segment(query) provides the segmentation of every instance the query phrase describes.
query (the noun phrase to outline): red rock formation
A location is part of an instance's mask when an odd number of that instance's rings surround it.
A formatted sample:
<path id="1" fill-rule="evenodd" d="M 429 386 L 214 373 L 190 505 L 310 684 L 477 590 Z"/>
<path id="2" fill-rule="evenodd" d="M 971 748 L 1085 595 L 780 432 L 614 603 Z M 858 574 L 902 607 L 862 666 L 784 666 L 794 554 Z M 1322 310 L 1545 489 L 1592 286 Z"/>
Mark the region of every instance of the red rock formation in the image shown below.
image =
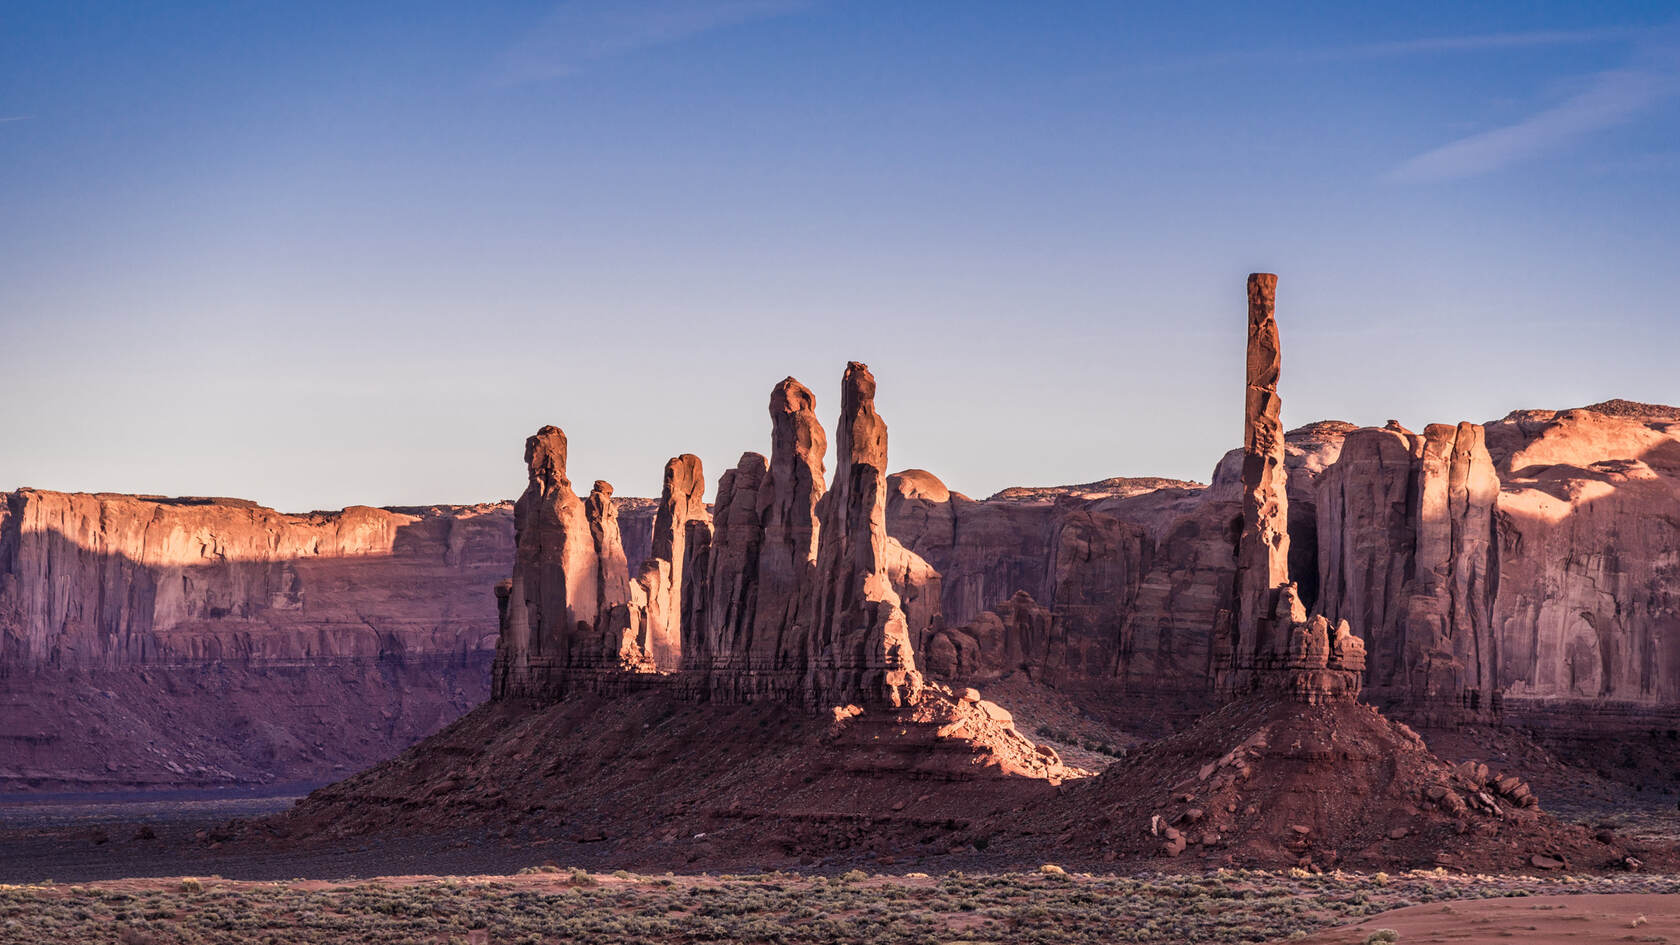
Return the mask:
<path id="1" fill-rule="evenodd" d="M 735 468 L 725 472 L 719 481 L 713 516 L 713 527 L 704 569 L 692 569 L 688 577 L 698 585 L 688 596 L 694 601 L 685 617 L 683 668 L 709 676 L 718 684 L 744 695 L 757 693 L 757 687 L 744 678 L 751 671 L 774 674 L 778 667 L 774 654 L 755 653 L 754 628 L 761 599 L 760 573 L 765 531 L 760 515 L 761 498 L 769 468 L 762 454 L 744 453 Z M 792 664 L 785 669 L 796 675 L 803 664 Z"/>
<path id="2" fill-rule="evenodd" d="M 942 678 L 968 684 L 975 684 L 997 680 L 1016 672 L 1041 680 L 1047 675 L 1055 675 L 1065 660 L 1066 635 L 1056 627 L 1051 611 L 1037 603 L 1024 591 L 1019 591 L 995 611 L 983 612 L 964 626 L 939 630 L 932 635 L 925 649 L 925 665 L 929 672 Z"/>
<path id="3" fill-rule="evenodd" d="M 586 669 L 610 662 L 604 640 L 597 634 L 599 567 L 587 513 L 566 475 L 567 440 L 558 427 L 545 426 L 526 441 L 525 458 L 529 475 L 528 487 L 515 505 L 515 562 L 491 684 L 495 697 L 531 695 L 542 691 L 545 683 L 567 669 Z"/>
<path id="4" fill-rule="evenodd" d="M 841 414 L 836 443 L 837 463 L 833 486 L 823 499 L 814 590 L 807 598 L 806 625 L 811 629 L 809 690 L 817 704 L 858 701 L 898 706 L 915 702 L 923 682 L 916 668 L 907 622 L 886 572 L 886 426 L 874 409 L 875 381 L 865 365 L 851 361 L 843 378 Z"/>
<path id="5" fill-rule="evenodd" d="M 642 583 L 630 581 L 619 526 L 618 511 L 611 484 L 597 479 L 585 506 L 592 542 L 598 562 L 597 594 L 599 611 L 596 629 L 600 637 L 606 662 L 648 672 L 656 668 L 649 654 L 646 627 L 647 593 Z"/>
<path id="6" fill-rule="evenodd" d="M 1138 710 L 1158 717 L 1165 700 L 1187 715 L 1211 705 L 1211 646 L 1222 616 L 1234 611 L 1235 543 L 1240 529 L 1242 450 L 1234 450 L 1217 465 L 1211 486 L 1162 479 L 1115 479 L 1069 487 L 1007 490 L 981 501 L 954 492 L 925 470 L 909 470 L 889 478 L 888 530 L 936 567 L 943 587 L 943 626 L 950 630 L 918 636 L 918 653 L 942 650 L 934 672 L 942 674 L 958 649 L 971 650 L 949 632 L 988 633 L 1009 600 L 1007 593 L 974 611 L 979 594 L 1010 585 L 1043 604 L 1052 615 L 1049 649 L 1053 662 L 1031 665 L 1034 677 L 1072 692 L 1089 692 L 1106 702 L 1136 696 Z M 1285 434 L 1292 559 L 1299 550 L 1310 568 L 1316 551 L 1314 482 L 1337 457 L 1347 424 L 1320 422 Z M 992 679 L 1020 668 L 1014 664 L 985 662 L 963 669 L 959 679 Z M 1316 587 L 1315 571 L 1308 569 L 1304 586 Z M 1003 652 L 981 647 L 978 654 Z"/>
<path id="7" fill-rule="evenodd" d="M 721 699 L 912 704 L 920 688 L 910 632 L 893 580 L 912 594 L 923 628 L 938 625 L 939 576 L 924 561 L 885 535 L 885 426 L 873 409 L 873 380 L 862 365 L 853 364 L 847 375 L 837 487 L 823 504 L 821 451 L 825 441 L 810 392 L 789 377 L 771 397 L 773 460 L 748 452 L 721 480 L 713 514 L 706 512 L 699 458 L 685 454 L 669 462 L 648 558 L 634 583 L 616 579 L 622 555 L 610 485 L 598 483 L 587 507 L 576 503 L 589 531 L 589 587 L 574 590 L 567 550 L 579 547 L 579 522 L 565 511 L 576 501 L 565 480 L 563 434 L 546 427 L 527 449 L 533 484 L 521 500 L 514 577 L 502 593 L 504 640 L 497 662 L 496 696 L 560 695 L 580 686 L 606 694 L 655 685 Z M 542 624 L 540 614 L 585 598 L 598 615 L 590 622 L 574 607 L 566 622 L 570 637 Z"/>
<path id="8" fill-rule="evenodd" d="M 1326 611 L 1369 620 L 1373 629 L 1372 681 L 1383 700 L 1423 715 L 1487 716 L 1515 696 L 1536 721 L 1573 727 L 1588 715 L 1644 715 L 1657 703 L 1673 704 L 1674 664 L 1664 649 L 1680 609 L 1658 562 L 1675 553 L 1674 525 L 1680 500 L 1671 456 L 1680 451 L 1680 421 L 1653 420 L 1644 407 L 1636 418 L 1586 411 L 1519 414 L 1493 425 L 1430 426 L 1420 438 L 1396 429 L 1352 434 L 1343 462 L 1324 481 L 1330 496 L 1322 523 Z M 1378 445 L 1390 456 L 1385 464 L 1349 461 Z M 1361 594 L 1364 587 L 1381 587 L 1382 595 Z"/>
<path id="9" fill-rule="evenodd" d="M 1358 694 L 1366 666 L 1364 644 L 1342 621 L 1332 639 L 1329 621 L 1321 615 L 1309 617 L 1296 583 L 1290 580 L 1288 498 L 1285 442 L 1279 421 L 1281 405 L 1277 393 L 1281 359 L 1274 313 L 1275 275 L 1252 274 L 1248 283 L 1248 385 L 1245 400 L 1245 440 L 1242 471 L 1243 516 L 1237 542 L 1237 606 L 1231 631 L 1216 630 L 1215 655 L 1220 690 L 1239 697 L 1253 689 L 1283 690 L 1298 702 L 1352 701 Z"/>
<path id="10" fill-rule="evenodd" d="M 611 483 L 597 479 L 585 504 L 592 542 L 598 561 L 598 576 L 597 595 L 599 606 L 603 610 L 626 603 L 630 598 L 630 580 L 618 522 L 618 513 Z"/>
<path id="11" fill-rule="evenodd" d="M 692 454 L 683 454 L 669 460 L 665 468 L 662 493 L 654 523 L 651 556 L 642 566 L 639 580 L 646 592 L 645 650 L 654 667 L 661 671 L 675 671 L 681 665 L 684 570 L 691 554 L 703 549 L 688 547 L 692 524 L 697 522 L 700 540 L 704 542 L 709 534 L 710 517 L 704 502 L 704 475 L 700 459 Z"/>
<path id="12" fill-rule="evenodd" d="M 1238 545 L 1235 641 L 1229 658 L 1233 687 L 1245 686 L 1249 670 L 1271 668 L 1284 646 L 1287 628 L 1273 619 L 1278 590 L 1289 581 L 1288 500 L 1280 397 L 1276 393 L 1282 359 L 1274 311 L 1277 276 L 1258 272 L 1248 277 L 1248 331 L 1242 484 L 1242 531 Z"/>
<path id="13" fill-rule="evenodd" d="M 773 389 L 770 400 L 772 455 L 768 462 L 758 453 L 747 453 L 720 482 L 716 505 L 716 527 L 699 596 L 704 600 L 703 614 L 696 614 L 684 665 L 705 678 L 712 695 L 726 699 L 795 701 L 802 698 L 809 665 L 807 632 L 799 617 L 813 586 L 819 524 L 816 508 L 824 490 L 822 457 L 827 441 L 814 413 L 814 395 L 794 378 L 787 378 Z"/>
<path id="14" fill-rule="evenodd" d="M 444 724 L 484 697 L 495 630 L 492 585 L 512 558 L 509 505 L 383 509 L 356 507 L 333 513 L 282 514 L 245 500 L 147 497 L 20 490 L 0 495 L 0 679 L 0 790 L 34 787 L 85 789 L 317 779 L 383 757 Z"/>
<path id="15" fill-rule="evenodd" d="M 1668 729 L 1680 699 L 1680 452 L 1680 409 L 1613 402 L 1581 410 L 1517 413 L 1487 428 L 1488 446 L 1504 484 L 1496 508 L 1497 568 L 1492 624 L 1496 631 L 1498 682 L 1507 710 L 1530 715 L 1556 705 L 1562 724 L 1627 724 L 1623 717 L 1644 717 L 1661 705 Z"/>
<path id="16" fill-rule="evenodd" d="M 801 598 L 813 584 L 821 522 L 817 507 L 826 490 L 824 460 L 828 440 L 815 413 L 815 398 L 809 389 L 790 376 L 777 385 L 770 397 L 772 451 L 764 488 L 759 492 L 758 513 L 763 529 L 763 543 L 756 564 L 756 596 L 751 640 L 745 648 L 748 670 L 786 673 L 793 667 L 804 668 L 809 657 L 807 635 L 798 623 L 802 609 Z"/>

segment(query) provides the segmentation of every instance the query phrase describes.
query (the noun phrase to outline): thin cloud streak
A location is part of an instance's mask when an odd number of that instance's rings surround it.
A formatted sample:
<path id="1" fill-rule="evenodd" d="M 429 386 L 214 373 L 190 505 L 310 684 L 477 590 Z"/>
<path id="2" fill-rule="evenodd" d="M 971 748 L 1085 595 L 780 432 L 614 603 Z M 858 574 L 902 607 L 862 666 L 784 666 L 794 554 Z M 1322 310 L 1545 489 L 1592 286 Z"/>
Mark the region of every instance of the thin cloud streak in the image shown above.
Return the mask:
<path id="1" fill-rule="evenodd" d="M 532 32 L 504 55 L 494 78 L 497 85 L 515 85 L 572 75 L 592 63 L 657 46 L 670 44 L 725 27 L 798 13 L 814 5 L 814 0 L 574 0 L 561 4 Z"/>
<path id="2" fill-rule="evenodd" d="M 1275 67 L 1281 65 L 1305 65 L 1338 62 L 1368 61 L 1443 53 L 1460 53 L 1603 43 L 1627 40 L 1637 34 L 1631 29 L 1618 27 L 1582 30 L 1556 30 L 1435 37 L 1311 49 L 1238 50 L 1207 54 L 1170 62 L 1142 65 L 1142 72 L 1181 72 L 1224 67 L 1263 64 Z"/>
<path id="3" fill-rule="evenodd" d="M 0 116 L 0 123 L 23 121 L 32 119 L 35 116 L 26 115 L 21 116 Z"/>
<path id="4" fill-rule="evenodd" d="M 1388 179 L 1399 182 L 1427 182 L 1452 180 L 1485 174 L 1540 155 L 1595 132 L 1625 124 L 1645 110 L 1680 93 L 1680 45 L 1666 44 L 1645 46 L 1637 58 L 1638 66 L 1597 73 L 1584 90 L 1552 107 L 1510 125 L 1474 134 L 1415 156 L 1387 174 Z"/>
<path id="5" fill-rule="evenodd" d="M 1364 59 L 1446 52 L 1469 52 L 1515 48 L 1525 48 L 1610 42 L 1627 39 L 1636 34 L 1625 27 L 1568 31 L 1544 31 L 1429 38 L 1359 45 L 1318 51 L 1317 59 Z"/>

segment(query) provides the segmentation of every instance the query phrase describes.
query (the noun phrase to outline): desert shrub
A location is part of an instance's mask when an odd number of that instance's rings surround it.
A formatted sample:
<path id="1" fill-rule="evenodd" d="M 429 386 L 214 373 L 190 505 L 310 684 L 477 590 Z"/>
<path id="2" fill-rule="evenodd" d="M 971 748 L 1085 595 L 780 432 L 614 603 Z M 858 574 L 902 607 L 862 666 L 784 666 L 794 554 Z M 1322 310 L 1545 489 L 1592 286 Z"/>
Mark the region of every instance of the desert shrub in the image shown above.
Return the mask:
<path id="1" fill-rule="evenodd" d="M 1379 929 L 1366 937 L 1363 945 L 1390 945 L 1399 941 L 1399 933 L 1392 929 Z"/>
<path id="2" fill-rule="evenodd" d="M 197 878 L 191 877 L 185 877 L 180 880 L 179 887 L 180 891 L 184 893 L 198 893 L 202 891 L 202 884 Z"/>

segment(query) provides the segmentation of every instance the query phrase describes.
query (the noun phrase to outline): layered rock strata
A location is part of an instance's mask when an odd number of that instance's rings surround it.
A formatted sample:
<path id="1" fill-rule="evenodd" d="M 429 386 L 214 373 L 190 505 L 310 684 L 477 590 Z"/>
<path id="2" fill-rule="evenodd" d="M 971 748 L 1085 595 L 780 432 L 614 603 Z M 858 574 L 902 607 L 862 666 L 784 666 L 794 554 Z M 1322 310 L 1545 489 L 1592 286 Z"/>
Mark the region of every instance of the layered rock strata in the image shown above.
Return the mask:
<path id="1" fill-rule="evenodd" d="M 0 719 L 0 789 L 100 789 L 317 779 L 367 764 L 433 731 L 484 698 L 496 631 L 491 587 L 513 556 L 509 504 L 283 514 L 246 500 L 62 493 L 25 489 L 0 495 Z"/>
<path id="2" fill-rule="evenodd" d="M 0 497 L 0 675 L 56 669 L 111 669 L 147 665 L 195 665 L 213 661 L 254 666 L 303 665 L 326 660 L 418 659 L 458 663 L 480 658 L 494 642 L 491 583 L 512 556 L 508 505 L 380 509 L 358 506 L 341 511 L 286 515 L 245 500 L 60 493 L 26 489 Z"/>
<path id="3" fill-rule="evenodd" d="M 1162 479 L 1120 479 L 1053 489 L 1011 489 L 979 501 L 955 492 L 926 470 L 911 470 L 889 477 L 888 531 L 936 569 L 942 586 L 943 626 L 917 637 L 917 651 L 940 663 L 942 677 L 956 664 L 958 681 L 980 683 L 1016 672 L 1105 704 L 1129 705 L 1126 715 L 1189 717 L 1213 704 L 1214 642 L 1228 635 L 1235 606 L 1235 555 L 1241 520 L 1242 450 L 1232 450 L 1215 468 L 1210 485 Z M 1316 586 L 1315 481 L 1336 459 L 1347 424 L 1319 423 L 1288 432 L 1284 437 L 1291 538 L 1291 574 L 1300 574 L 1303 597 Z M 1007 612 L 1020 591 L 1050 614 L 1047 634 L 1018 635 Z M 1012 586 L 1016 588 L 979 607 L 979 595 Z M 998 632 L 1013 638 L 1005 644 L 986 644 Z"/>
<path id="4" fill-rule="evenodd" d="M 1579 410 L 1519 412 L 1493 424 L 1430 425 L 1420 436 L 1395 425 L 1349 433 L 1342 460 L 1322 481 L 1319 528 L 1324 610 L 1371 626 L 1373 696 L 1427 718 L 1493 718 L 1515 709 L 1521 720 L 1548 728 L 1659 725 L 1680 706 L 1680 587 L 1680 461 L 1680 411 L 1615 402 Z"/>

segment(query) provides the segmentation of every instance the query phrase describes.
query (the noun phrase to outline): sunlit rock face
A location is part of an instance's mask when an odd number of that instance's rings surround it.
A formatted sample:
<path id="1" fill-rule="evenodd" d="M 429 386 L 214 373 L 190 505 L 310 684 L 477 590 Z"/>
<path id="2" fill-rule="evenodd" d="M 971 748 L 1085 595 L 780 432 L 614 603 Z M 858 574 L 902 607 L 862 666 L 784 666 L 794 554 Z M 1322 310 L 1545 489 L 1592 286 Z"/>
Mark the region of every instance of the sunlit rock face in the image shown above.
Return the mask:
<path id="1" fill-rule="evenodd" d="M 750 451 L 721 476 L 709 509 L 700 459 L 685 453 L 668 462 L 647 558 L 616 600 L 625 540 L 610 485 L 598 481 L 587 503 L 579 500 L 566 477 L 567 442 L 558 427 L 544 427 L 526 443 L 529 486 L 515 507 L 516 551 L 511 578 L 498 587 L 501 633 L 494 669 L 494 698 L 560 698 L 578 689 L 608 694 L 658 687 L 691 698 L 733 701 L 777 701 L 813 706 L 856 704 L 904 707 L 915 704 L 923 687 L 915 656 L 918 637 L 940 626 L 938 572 L 886 533 L 886 425 L 874 407 L 875 381 L 865 365 L 853 361 L 844 372 L 833 482 L 824 482 L 823 453 L 827 443 L 810 390 L 789 377 L 770 393 L 771 458 Z"/>
<path id="2" fill-rule="evenodd" d="M 1487 427 L 1488 448 L 1501 480 L 1495 523 L 1497 590 L 1493 602 L 1495 682 L 1509 700 L 1592 700 L 1614 712 L 1617 704 L 1672 706 L 1680 702 L 1680 410 L 1612 401 L 1581 410 L 1515 413 Z"/>
<path id="3" fill-rule="evenodd" d="M 1523 718 L 1570 727 L 1673 710 L 1680 701 L 1680 413 L 1671 408 L 1615 402 L 1574 411 L 1520 411 L 1492 424 L 1431 425 L 1418 435 L 1397 426 L 1348 434 L 1340 461 L 1322 481 L 1319 505 L 1320 578 L 1325 612 L 1366 628 L 1373 696 L 1427 715 Z"/>
<path id="4" fill-rule="evenodd" d="M 509 504 L 284 514 L 244 500 L 59 493 L 28 489 L 0 495 L 0 686 L 9 737 L 0 742 L 0 788 L 199 784 L 317 779 L 379 759 L 444 724 L 484 698 L 497 630 L 493 586 L 513 558 Z"/>
<path id="5" fill-rule="evenodd" d="M 22 490 L 0 496 L 0 628 L 4 634 L 3 671 L 220 661 L 256 664 L 341 658 L 417 657 L 456 660 L 475 658 L 495 642 L 495 610 L 490 588 L 512 554 L 509 505 L 399 509 L 352 507 L 339 512 L 287 515 L 243 500 L 158 498 Z"/>

